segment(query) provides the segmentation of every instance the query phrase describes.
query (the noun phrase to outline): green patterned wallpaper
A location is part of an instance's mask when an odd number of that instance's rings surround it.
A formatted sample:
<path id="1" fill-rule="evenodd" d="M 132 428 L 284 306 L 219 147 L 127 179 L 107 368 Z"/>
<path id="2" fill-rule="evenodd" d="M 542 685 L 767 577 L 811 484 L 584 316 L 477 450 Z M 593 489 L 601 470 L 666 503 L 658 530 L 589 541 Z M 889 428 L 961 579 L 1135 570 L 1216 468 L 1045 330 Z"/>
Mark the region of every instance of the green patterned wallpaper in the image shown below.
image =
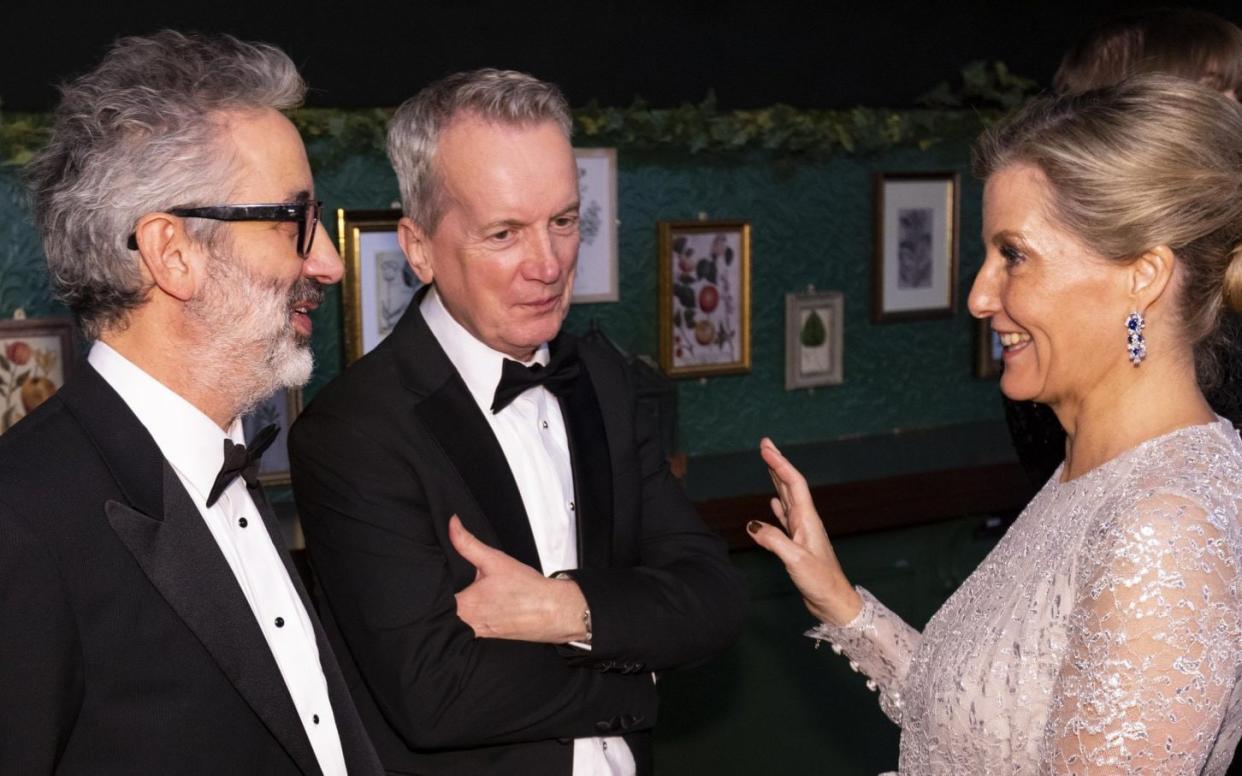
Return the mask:
<path id="1" fill-rule="evenodd" d="M 584 332 L 593 318 L 623 349 L 650 354 L 657 352 L 656 293 L 656 221 L 660 219 L 745 218 L 752 222 L 752 373 L 679 382 L 680 446 L 693 456 L 747 450 L 765 433 L 786 444 L 998 419 L 1002 416 L 995 383 L 972 377 L 972 323 L 965 311 L 965 297 L 980 262 L 980 186 L 966 174 L 970 154 L 963 143 L 946 143 L 927 150 L 899 150 L 870 155 L 842 155 L 823 161 L 788 161 L 761 154 L 726 159 L 619 150 L 620 302 L 577 306 L 570 314 L 567 327 Z M 963 170 L 958 315 L 947 320 L 878 325 L 870 324 L 870 275 L 872 247 L 872 176 L 873 171 Z M 844 384 L 807 391 L 784 391 L 784 294 L 805 289 L 810 283 L 820 290 L 839 290 L 845 294 Z M 63 314 L 49 294 L 38 242 L 25 205 L 18 169 L 0 167 L 0 318 L 23 306 L 30 315 Z M 329 208 L 383 208 L 396 198 L 396 180 L 380 154 L 353 155 L 317 171 L 317 190 Z M 320 363 L 308 396 L 342 367 L 339 294 L 334 291 L 317 313 L 315 345 Z"/>

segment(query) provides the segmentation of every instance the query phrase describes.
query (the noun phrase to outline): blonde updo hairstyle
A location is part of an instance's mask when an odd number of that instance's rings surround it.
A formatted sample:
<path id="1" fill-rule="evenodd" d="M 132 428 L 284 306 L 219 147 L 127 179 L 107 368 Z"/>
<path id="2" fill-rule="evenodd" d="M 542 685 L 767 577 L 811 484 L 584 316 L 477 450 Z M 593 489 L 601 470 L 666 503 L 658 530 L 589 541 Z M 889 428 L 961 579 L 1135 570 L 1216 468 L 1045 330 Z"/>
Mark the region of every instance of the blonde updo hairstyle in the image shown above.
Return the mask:
<path id="1" fill-rule="evenodd" d="M 1200 382 L 1207 387 L 1219 380 L 1216 353 L 1223 344 L 1217 331 L 1224 307 L 1242 313 L 1242 105 L 1205 86 L 1175 76 L 1142 73 L 1110 87 L 1070 96 L 1037 98 L 982 134 L 975 147 L 974 171 L 981 179 L 1018 162 L 1030 164 L 1042 171 L 1051 192 L 1052 216 L 1100 255 L 1127 263 L 1156 246 L 1169 246 L 1181 265 L 1183 281 L 1178 309 L 1186 338 L 1194 347 Z"/>

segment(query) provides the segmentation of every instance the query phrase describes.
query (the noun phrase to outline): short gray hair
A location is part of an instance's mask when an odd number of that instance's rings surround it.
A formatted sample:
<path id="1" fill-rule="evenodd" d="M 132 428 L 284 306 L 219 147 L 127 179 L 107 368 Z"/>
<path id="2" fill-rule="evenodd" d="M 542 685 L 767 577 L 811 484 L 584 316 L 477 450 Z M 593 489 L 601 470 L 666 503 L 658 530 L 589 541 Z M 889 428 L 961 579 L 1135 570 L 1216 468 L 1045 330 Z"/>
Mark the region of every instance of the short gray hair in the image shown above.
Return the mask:
<path id="1" fill-rule="evenodd" d="M 231 156 L 220 144 L 224 112 L 268 108 L 285 111 L 301 104 L 306 88 L 291 59 L 274 45 L 244 42 L 230 36 L 196 36 L 165 30 L 149 36 L 119 38 L 94 70 L 63 86 L 49 143 L 27 167 L 26 175 L 53 282 L 60 298 L 71 308 L 87 337 L 96 338 L 107 328 L 123 326 L 128 312 L 141 304 L 149 288 L 143 286 L 136 254 L 127 247 L 128 238 L 141 216 L 173 208 L 207 204 L 230 191 Z M 191 237 L 209 242 L 219 224 L 191 222 Z"/>
<path id="2" fill-rule="evenodd" d="M 488 68 L 453 74 L 426 87 L 399 107 L 389 125 L 387 151 L 397 175 L 404 214 L 426 233 L 433 233 L 444 213 L 445 205 L 442 181 L 433 163 L 440 135 L 460 114 L 469 113 L 491 122 L 522 126 L 553 120 L 569 139 L 572 134 L 572 119 L 566 99 L 556 86 L 521 72 Z"/>

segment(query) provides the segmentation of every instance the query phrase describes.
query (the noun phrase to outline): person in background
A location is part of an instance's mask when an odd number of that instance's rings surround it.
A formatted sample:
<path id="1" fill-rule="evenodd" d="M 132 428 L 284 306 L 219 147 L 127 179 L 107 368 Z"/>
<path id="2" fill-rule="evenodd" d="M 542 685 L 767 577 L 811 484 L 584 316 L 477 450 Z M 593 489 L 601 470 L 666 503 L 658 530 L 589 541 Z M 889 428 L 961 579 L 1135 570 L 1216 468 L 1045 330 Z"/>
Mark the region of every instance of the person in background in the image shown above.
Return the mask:
<path id="1" fill-rule="evenodd" d="M 258 456 L 276 428 L 270 427 L 247 451 L 240 417 L 271 392 L 306 382 L 312 370 L 310 313 L 342 272 L 342 263 L 319 222 L 319 209 L 302 139 L 282 112 L 299 105 L 306 88 L 289 57 L 270 45 L 166 32 L 117 40 L 97 67 L 64 87 L 48 144 L 27 171 L 51 278 L 92 344 L 87 360 L 61 389 L 0 439 L 0 774 L 273 774 L 331 776 L 378 774 L 382 771 L 257 478 Z"/>
<path id="2" fill-rule="evenodd" d="M 1003 392 L 1013 400 L 1046 403 L 1069 434 L 1065 460 L 995 548 L 919 633 L 844 576 L 801 475 L 768 439 L 760 451 L 778 483 L 772 510 L 788 531 L 754 520 L 748 527 L 755 541 L 780 557 L 819 624 L 807 634 L 845 653 L 878 693 L 882 709 L 901 727 L 900 770 L 906 774 L 1226 773 L 1242 730 L 1242 439 L 1229 421 L 1214 414 L 1196 382 L 1196 356 L 1211 343 L 1224 309 L 1242 310 L 1242 106 L 1208 87 L 1173 76 L 1146 73 L 1086 94 L 1039 98 L 984 134 L 976 146 L 975 171 L 985 181 L 983 237 L 987 255 L 968 298 L 972 315 L 988 319 L 1004 346 Z"/>
<path id="3" fill-rule="evenodd" d="M 1242 28 L 1212 13 L 1188 8 L 1171 8 L 1139 11 L 1116 17 L 1090 30 L 1065 53 L 1052 82 L 1058 94 L 1076 94 L 1112 85 L 1133 73 L 1162 72 L 1194 80 L 1236 100 L 1242 92 Z M 1201 382 L 1210 405 L 1238 427 L 1242 422 L 1242 316 L 1227 311 L 1211 345 L 1202 347 L 1198 354 Z M 1034 487 L 1042 486 L 1065 456 L 1065 433 L 1048 406 L 1030 402 L 1016 402 L 1004 397 L 1005 414 L 1016 451 Z"/>

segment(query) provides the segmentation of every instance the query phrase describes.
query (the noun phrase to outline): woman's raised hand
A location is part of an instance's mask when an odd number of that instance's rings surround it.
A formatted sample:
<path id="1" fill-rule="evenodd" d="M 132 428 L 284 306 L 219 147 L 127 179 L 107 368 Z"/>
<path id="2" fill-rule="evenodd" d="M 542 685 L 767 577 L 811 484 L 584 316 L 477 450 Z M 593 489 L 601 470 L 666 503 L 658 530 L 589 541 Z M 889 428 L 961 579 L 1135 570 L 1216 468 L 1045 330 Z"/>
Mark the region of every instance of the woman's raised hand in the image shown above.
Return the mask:
<path id="1" fill-rule="evenodd" d="M 760 445 L 761 456 L 769 468 L 778 495 L 771 500 L 771 509 L 785 530 L 755 520 L 748 523 L 747 529 L 756 543 L 774 553 L 784 564 L 811 614 L 824 622 L 835 625 L 843 625 L 855 618 L 862 606 L 862 601 L 843 573 L 813 502 L 805 478 L 780 452 L 770 439 L 764 438 Z"/>

